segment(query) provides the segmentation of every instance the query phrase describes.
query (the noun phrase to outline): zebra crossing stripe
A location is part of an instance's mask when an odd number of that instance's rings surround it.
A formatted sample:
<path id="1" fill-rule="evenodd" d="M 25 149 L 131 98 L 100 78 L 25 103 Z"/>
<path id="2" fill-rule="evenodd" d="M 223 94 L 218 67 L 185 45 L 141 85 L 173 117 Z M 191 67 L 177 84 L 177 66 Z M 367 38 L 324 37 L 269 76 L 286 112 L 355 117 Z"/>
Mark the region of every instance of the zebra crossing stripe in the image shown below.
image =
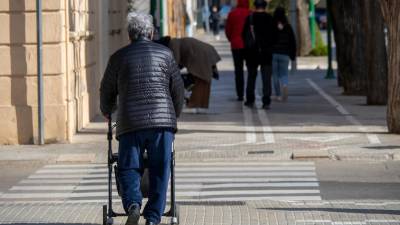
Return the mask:
<path id="1" fill-rule="evenodd" d="M 177 173 L 176 176 L 177 179 L 186 177 L 190 178 L 201 177 L 226 177 L 230 176 L 239 177 L 262 177 L 260 178 L 267 177 L 292 176 L 304 177 L 311 176 L 316 176 L 316 172 L 253 172 L 250 174 L 247 172 L 237 172 L 231 173 L 232 172 L 228 173 L 187 173 L 185 174 L 181 173 Z M 107 174 L 87 174 L 83 175 L 79 174 L 41 174 L 37 175 L 32 175 L 27 178 L 34 179 L 57 179 L 78 178 L 107 178 Z"/>
<path id="2" fill-rule="evenodd" d="M 228 201 L 270 199 L 277 200 L 320 200 L 319 184 L 313 162 L 225 162 L 221 163 L 211 162 L 200 162 L 198 163 L 178 163 L 176 169 L 176 196 L 178 200 L 193 201 L 207 200 L 212 201 Z M 95 201 L 104 202 L 108 195 L 107 188 L 107 171 L 106 164 L 62 165 L 57 164 L 45 166 L 1 195 L 0 198 L 15 201 L 33 200 L 46 202 L 55 200 L 74 201 Z M 115 179 L 113 179 L 113 196 L 117 197 Z"/>
<path id="3" fill-rule="evenodd" d="M 225 171 L 229 172 L 242 171 L 252 171 L 256 172 L 265 171 L 313 171 L 316 169 L 313 167 L 299 167 L 301 166 L 293 167 L 286 167 L 288 166 L 280 167 L 275 167 L 271 166 L 269 167 L 248 167 L 244 168 L 236 167 L 198 167 L 200 168 L 192 167 L 184 167 L 186 168 L 180 167 L 175 169 L 176 172 L 211 172 L 218 171 L 222 172 Z M 105 173 L 109 170 L 106 168 L 84 169 L 73 169 L 59 168 L 57 169 L 42 169 L 37 171 L 36 174 L 59 174 L 60 172 L 67 173 L 75 173 L 79 174 L 84 173 L 82 174 L 91 173 Z"/>
<path id="4" fill-rule="evenodd" d="M 193 178 L 186 178 L 180 181 L 180 178 L 176 178 L 176 183 L 198 183 L 213 182 L 217 182 L 221 183 L 222 182 L 227 183 L 232 182 L 232 183 L 255 182 L 318 182 L 318 179 L 314 177 L 305 177 L 303 178 Z M 39 179 L 33 179 L 23 180 L 19 183 L 24 184 L 66 184 L 70 183 L 89 184 L 103 183 L 107 183 L 107 179 L 105 178 L 103 179 L 90 179 L 86 180 L 76 179 L 59 179 L 55 180 Z M 115 183 L 115 180 L 112 181 Z"/>
<path id="5" fill-rule="evenodd" d="M 232 161 L 228 162 L 176 162 L 177 169 L 183 166 L 192 167 L 201 167 L 208 166 L 221 167 L 226 166 L 239 167 L 243 168 L 246 166 L 282 166 L 280 167 L 287 166 L 291 167 L 294 166 L 310 166 L 314 167 L 314 162 L 307 162 L 279 161 L 265 161 L 261 162 L 257 161 L 251 162 L 241 162 Z M 42 168 L 50 168 L 54 169 L 61 168 L 103 168 L 107 166 L 107 164 L 53 164 L 51 165 L 46 165 Z"/>
<path id="6" fill-rule="evenodd" d="M 177 187 L 178 190 L 193 189 L 204 189 L 227 188 L 265 188 L 272 187 L 276 188 L 297 187 L 317 187 L 320 185 L 316 182 L 282 182 L 277 183 L 235 183 L 213 184 L 179 184 Z M 74 191 L 72 190 L 79 191 L 85 191 L 108 190 L 105 182 L 103 185 L 94 185 L 80 186 L 74 185 L 52 186 L 15 186 L 10 189 L 12 191 Z M 113 188 L 115 189 L 116 187 L 114 184 Z"/>
<path id="7" fill-rule="evenodd" d="M 194 167 L 199 167 L 210 166 L 219 167 L 228 166 L 235 167 L 244 168 L 248 166 L 282 166 L 280 167 L 286 166 L 290 167 L 295 166 L 310 166 L 314 167 L 314 162 L 301 162 L 283 161 L 279 161 L 273 162 L 275 161 L 261 162 L 257 161 L 251 162 L 240 162 L 232 161 L 230 162 L 217 162 L 219 163 L 213 162 L 192 162 L 194 163 L 188 162 L 177 162 L 177 169 L 181 166 Z"/>

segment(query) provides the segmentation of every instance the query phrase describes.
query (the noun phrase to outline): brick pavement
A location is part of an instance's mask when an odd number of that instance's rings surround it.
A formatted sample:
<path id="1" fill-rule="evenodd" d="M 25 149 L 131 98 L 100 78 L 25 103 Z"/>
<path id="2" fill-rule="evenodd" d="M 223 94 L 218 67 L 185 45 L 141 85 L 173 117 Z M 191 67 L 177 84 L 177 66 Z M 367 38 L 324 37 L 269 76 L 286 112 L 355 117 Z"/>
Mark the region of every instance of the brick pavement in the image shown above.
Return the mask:
<path id="1" fill-rule="evenodd" d="M 332 202 L 321 201 L 311 202 L 255 201 L 248 202 L 223 202 L 181 203 L 179 207 L 180 209 L 180 224 L 185 225 L 340 225 L 400 225 L 400 202 L 388 202 L 366 201 L 356 202 L 348 201 L 342 202 L 338 201 Z M 95 224 L 100 224 L 102 220 L 101 213 L 101 204 L 85 203 L 75 204 L 58 202 L 50 203 L 43 203 L 39 204 L 26 202 L 27 203 L 0 203 L 0 224 Z M 124 224 L 126 218 L 120 217 L 115 219 L 114 224 Z M 168 224 L 168 218 L 163 218 L 162 224 Z M 141 219 L 140 224 L 144 224 Z"/>

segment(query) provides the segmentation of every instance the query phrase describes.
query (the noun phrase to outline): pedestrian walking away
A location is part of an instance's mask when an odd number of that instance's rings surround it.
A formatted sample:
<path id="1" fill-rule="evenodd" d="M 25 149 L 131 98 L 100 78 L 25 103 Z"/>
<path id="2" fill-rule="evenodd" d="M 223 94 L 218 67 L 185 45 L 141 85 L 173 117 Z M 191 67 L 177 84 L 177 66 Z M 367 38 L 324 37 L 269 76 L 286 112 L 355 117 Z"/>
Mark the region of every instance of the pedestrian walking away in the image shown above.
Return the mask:
<path id="1" fill-rule="evenodd" d="M 137 225 L 140 215 L 140 211 L 142 204 L 142 195 L 140 189 L 140 179 L 143 172 L 143 154 L 146 149 L 149 174 L 149 184 L 148 201 L 143 211 L 143 215 L 146 220 L 146 225 L 159 224 L 166 205 L 166 194 L 169 179 L 172 145 L 177 127 L 177 118 L 182 110 L 184 94 L 183 83 L 179 69 L 170 50 L 164 46 L 151 41 L 154 29 L 152 16 L 145 14 L 132 12 L 127 15 L 128 31 L 131 44 L 120 49 L 110 57 L 105 73 L 101 82 L 100 93 L 100 109 L 109 121 L 109 116 L 116 108 L 117 101 L 118 108 L 116 136 L 119 141 L 118 158 L 118 184 L 120 189 L 123 207 L 128 216 L 126 225 Z"/>
<path id="2" fill-rule="evenodd" d="M 262 101 L 264 109 L 269 109 L 271 101 L 271 86 L 272 64 L 272 46 L 275 39 L 275 29 L 273 25 L 273 19 L 271 15 L 266 12 L 267 2 L 263 0 L 254 0 L 255 11 L 247 17 L 243 30 L 242 35 L 244 41 L 246 58 L 246 64 L 248 71 L 248 77 L 246 91 L 246 99 L 245 106 L 253 107 L 255 100 L 255 94 L 256 80 L 259 66 L 261 71 L 263 92 Z"/>
<path id="3" fill-rule="evenodd" d="M 187 102 L 188 111 L 196 113 L 206 113 L 209 107 L 209 103 L 211 88 L 211 82 L 213 78 L 218 79 L 219 77 L 216 64 L 221 60 L 221 58 L 213 46 L 193 38 L 171 38 L 167 36 L 156 41 L 170 48 L 175 56 L 175 59 L 181 68 L 186 68 L 188 72 L 185 76 L 192 77 L 194 84 L 191 90 L 191 94 Z"/>
<path id="4" fill-rule="evenodd" d="M 212 13 L 211 11 L 210 19 L 213 31 L 214 36 L 216 40 L 220 40 L 219 29 L 220 31 L 220 14 L 218 10 L 218 7 L 214 5 L 212 8 Z"/>
<path id="5" fill-rule="evenodd" d="M 289 72 L 288 69 L 289 61 L 292 60 L 294 61 L 296 57 L 296 42 L 294 33 L 292 28 L 287 19 L 285 9 L 279 6 L 274 12 L 273 19 L 274 17 L 274 24 L 276 31 L 276 39 L 273 46 L 272 50 L 273 54 L 273 60 L 272 64 L 273 70 L 273 84 L 276 96 L 278 101 L 286 101 L 288 97 L 288 86 L 289 80 L 288 76 Z"/>
<path id="6" fill-rule="evenodd" d="M 244 97 L 244 84 L 245 86 L 244 77 L 244 71 L 245 53 L 244 44 L 242 36 L 243 29 L 246 19 L 251 12 L 249 9 L 249 0 L 238 0 L 236 8 L 229 13 L 228 16 L 225 27 L 225 34 L 231 45 L 231 49 L 233 58 L 234 66 L 235 80 L 237 99 L 238 101 L 242 101 Z"/>

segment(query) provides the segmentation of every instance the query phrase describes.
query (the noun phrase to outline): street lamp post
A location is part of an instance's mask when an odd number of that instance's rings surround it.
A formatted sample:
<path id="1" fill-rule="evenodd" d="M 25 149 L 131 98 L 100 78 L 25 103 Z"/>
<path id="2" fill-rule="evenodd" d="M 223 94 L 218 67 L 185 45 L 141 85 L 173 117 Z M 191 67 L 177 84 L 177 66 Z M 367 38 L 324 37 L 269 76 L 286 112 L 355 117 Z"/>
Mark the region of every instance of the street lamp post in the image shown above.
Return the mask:
<path id="1" fill-rule="evenodd" d="M 292 28 L 294 32 L 296 39 L 296 41 L 298 37 L 297 26 L 297 0 L 291 0 L 290 3 L 290 17 Z M 291 72 L 294 73 L 296 72 L 297 68 L 297 64 L 296 59 L 291 62 Z"/>
<path id="2" fill-rule="evenodd" d="M 311 38 L 311 42 L 312 48 L 315 48 L 316 44 L 316 32 L 315 11 L 315 7 L 314 0 L 309 0 L 309 20 L 310 28 Z"/>
<path id="3" fill-rule="evenodd" d="M 43 47 L 42 38 L 42 0 L 37 0 L 36 3 L 37 35 L 37 68 L 38 90 L 38 144 L 43 146 L 44 142 L 44 123 L 43 90 L 43 79 L 42 58 L 42 45 Z"/>
<path id="4" fill-rule="evenodd" d="M 328 51 L 328 66 L 327 73 L 325 77 L 327 79 L 334 79 L 335 77 L 334 72 L 332 66 L 332 42 L 331 38 L 332 28 L 332 23 L 331 8 L 331 4 L 332 4 L 331 0 L 327 0 L 327 33 Z"/>

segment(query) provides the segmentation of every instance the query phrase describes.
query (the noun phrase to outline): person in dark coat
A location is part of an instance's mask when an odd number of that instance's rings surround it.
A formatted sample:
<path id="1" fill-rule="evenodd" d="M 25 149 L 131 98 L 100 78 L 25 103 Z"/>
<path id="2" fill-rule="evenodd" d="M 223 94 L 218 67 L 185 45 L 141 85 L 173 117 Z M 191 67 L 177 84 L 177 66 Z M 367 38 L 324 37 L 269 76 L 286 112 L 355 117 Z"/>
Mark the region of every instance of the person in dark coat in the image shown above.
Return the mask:
<path id="1" fill-rule="evenodd" d="M 253 107 L 255 100 L 255 84 L 258 71 L 258 67 L 260 67 L 263 86 L 262 107 L 265 109 L 269 109 L 271 101 L 271 86 L 272 64 L 272 46 L 275 39 L 275 30 L 273 24 L 273 19 L 271 15 L 266 12 L 267 2 L 264 0 L 255 0 L 254 5 L 255 7 L 255 11 L 247 17 L 242 35 L 245 42 L 248 37 L 245 33 L 251 31 L 255 40 L 255 44 L 249 48 L 247 45 L 245 49 L 246 53 L 246 64 L 248 71 L 248 76 L 246 92 L 246 99 L 245 106 Z"/>
<path id="2" fill-rule="evenodd" d="M 238 0 L 236 8 L 229 13 L 227 19 L 225 27 L 225 33 L 228 40 L 230 41 L 232 54 L 234 63 L 235 79 L 237 99 L 238 101 L 242 101 L 244 96 L 244 70 L 243 68 L 245 60 L 245 55 L 244 44 L 242 36 L 243 28 L 247 17 L 251 12 L 249 9 L 249 0 Z"/>
<path id="3" fill-rule="evenodd" d="M 274 23 L 276 30 L 276 40 L 272 50 L 273 52 L 273 84 L 276 96 L 279 101 L 286 101 L 288 97 L 288 76 L 289 72 L 288 69 L 289 61 L 292 60 L 294 61 L 296 57 L 296 42 L 294 33 L 292 28 L 287 19 L 285 9 L 281 7 L 277 7 L 274 13 Z"/>
<path id="4" fill-rule="evenodd" d="M 155 41 L 170 48 L 174 56 L 176 61 L 181 68 L 186 68 L 189 76 L 193 78 L 194 83 L 190 97 L 187 103 L 187 112 L 202 113 L 207 113 L 209 105 L 212 78 L 218 79 L 217 63 L 222 59 L 216 50 L 212 45 L 190 37 L 178 38 L 170 38 L 168 35 Z"/>
<path id="5" fill-rule="evenodd" d="M 127 17 L 129 37 L 132 43 L 122 48 L 111 56 L 102 80 L 100 90 L 100 108 L 104 116 L 109 120 L 116 107 L 118 96 L 118 111 L 116 136 L 119 141 L 118 160 L 118 178 L 123 206 L 128 215 L 126 225 L 137 225 L 140 215 L 140 210 L 142 203 L 142 195 L 140 189 L 140 181 L 143 170 L 143 152 L 147 151 L 147 161 L 149 172 L 149 190 L 148 201 L 143 211 L 143 215 L 146 220 L 146 225 L 159 224 L 166 205 L 166 195 L 170 172 L 172 146 L 175 132 L 177 131 L 177 118 L 180 114 L 184 103 L 184 93 L 183 82 L 172 52 L 166 47 L 151 41 L 154 29 L 152 15 L 130 12 Z"/>
<path id="6" fill-rule="evenodd" d="M 220 14 L 217 6 L 213 6 L 212 9 L 211 16 L 210 14 L 210 19 L 214 36 L 216 40 L 220 40 L 219 29 L 220 31 Z"/>

